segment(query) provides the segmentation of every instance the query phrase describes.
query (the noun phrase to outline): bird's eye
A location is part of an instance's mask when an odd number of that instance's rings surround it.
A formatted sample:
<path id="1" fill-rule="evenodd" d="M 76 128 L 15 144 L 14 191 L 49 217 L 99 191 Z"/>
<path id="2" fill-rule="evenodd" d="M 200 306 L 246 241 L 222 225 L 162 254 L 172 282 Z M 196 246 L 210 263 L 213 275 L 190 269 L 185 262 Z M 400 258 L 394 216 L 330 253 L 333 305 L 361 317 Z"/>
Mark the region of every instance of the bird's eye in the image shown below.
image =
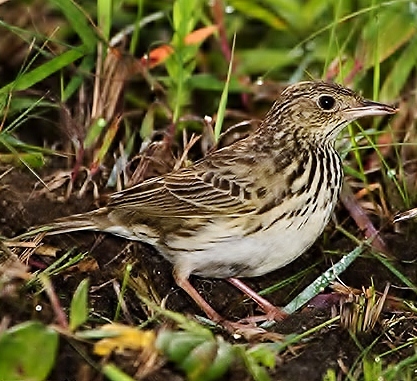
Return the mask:
<path id="1" fill-rule="evenodd" d="M 318 100 L 318 104 L 322 109 L 327 111 L 332 109 L 335 105 L 336 102 L 334 98 L 328 95 L 322 95 Z"/>

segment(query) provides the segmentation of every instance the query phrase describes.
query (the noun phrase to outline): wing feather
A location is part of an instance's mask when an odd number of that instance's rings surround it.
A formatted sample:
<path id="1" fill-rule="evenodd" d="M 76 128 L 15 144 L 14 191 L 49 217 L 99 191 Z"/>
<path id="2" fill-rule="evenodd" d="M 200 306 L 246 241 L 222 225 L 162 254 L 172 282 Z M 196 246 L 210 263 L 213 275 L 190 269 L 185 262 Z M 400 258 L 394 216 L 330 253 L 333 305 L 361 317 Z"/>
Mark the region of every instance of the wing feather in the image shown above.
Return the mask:
<path id="1" fill-rule="evenodd" d="M 161 177 L 150 179 L 129 189 L 113 194 L 108 208 L 127 208 L 149 216 L 162 217 L 180 217 L 185 218 L 208 217 L 213 214 L 238 215 L 255 212 L 256 208 L 242 185 L 238 184 L 236 177 L 230 169 L 223 172 L 217 170 L 214 176 L 204 176 L 208 173 L 206 168 L 197 165 Z"/>

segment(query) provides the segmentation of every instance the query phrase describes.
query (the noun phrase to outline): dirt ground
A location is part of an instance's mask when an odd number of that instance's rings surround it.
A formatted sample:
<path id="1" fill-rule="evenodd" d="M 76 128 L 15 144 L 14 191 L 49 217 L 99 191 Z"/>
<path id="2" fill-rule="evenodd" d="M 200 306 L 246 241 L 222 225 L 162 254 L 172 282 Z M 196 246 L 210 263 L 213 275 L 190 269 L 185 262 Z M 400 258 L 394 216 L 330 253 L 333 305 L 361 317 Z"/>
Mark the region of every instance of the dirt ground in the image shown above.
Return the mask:
<path id="1" fill-rule="evenodd" d="M 88 251 L 91 262 L 85 267 L 74 267 L 51 278 L 55 289 L 64 308 L 68 306 L 75 289 L 81 280 L 89 277 L 91 288 L 90 303 L 94 312 L 92 321 L 102 322 L 106 318 L 113 319 L 117 301 L 113 280 L 121 281 L 126 263 L 133 264 L 132 277 L 138 280 L 136 290 L 129 289 L 125 297 L 127 313 L 122 314 L 120 322 L 139 325 L 147 316 L 147 307 L 142 304 L 136 293 L 142 293 L 157 302 L 166 297 L 166 308 L 192 315 L 201 313 L 187 295 L 176 286 L 171 275 L 171 265 L 155 252 L 152 247 L 111 236 L 90 232 L 84 232 L 44 238 L 45 243 L 59 249 L 57 253 L 58 258 L 69 248 L 74 248 L 78 252 Z M 25 232 L 29 227 L 49 222 L 55 218 L 83 212 L 95 208 L 91 192 L 81 199 L 72 194 L 69 200 L 62 201 L 63 187 L 51 193 L 40 194 L 41 187 L 33 175 L 27 171 L 14 169 L 0 179 L 0 236 L 11 237 Z M 322 380 L 327 369 L 332 368 L 340 375 L 354 363 L 362 351 L 347 330 L 336 325 L 325 329 L 282 354 L 277 367 L 271 373 L 271 378 L 279 380 Z M 331 223 L 325 231 L 326 241 L 321 237 L 310 250 L 288 266 L 260 278 L 248 279 L 247 283 L 257 291 L 287 278 L 312 265 L 317 264 L 304 278 L 268 295 L 267 299 L 278 306 L 284 305 L 340 257 L 328 253 L 336 251 L 346 253 L 355 247 L 350 241 L 334 229 Z M 350 287 L 359 288 L 370 285 L 372 279 L 377 290 L 382 291 L 388 281 L 392 284 L 388 295 L 414 300 L 416 295 L 404 286 L 385 266 L 366 252 L 343 275 L 341 280 Z M 260 313 L 254 304 L 244 299 L 240 292 L 224 281 L 193 277 L 191 281 L 205 298 L 224 316 L 233 320 Z M 28 319 L 38 319 L 48 324 L 54 321 L 54 315 L 45 296 L 33 290 L 22 289 L 19 294 L 0 297 L 0 315 L 9 317 L 12 325 Z M 77 380 L 89 373 L 90 379 L 99 380 L 102 376 L 86 363 L 81 354 L 89 348 L 78 342 L 62 338 L 58 362 L 49 380 Z M 377 345 L 373 347 L 371 353 L 381 353 L 406 341 L 413 333 L 414 319 L 405 312 L 391 308 L 382 314 L 380 322 L 372 332 L 359 334 L 357 338 L 363 348 L 371 344 L 383 331 L 383 323 L 389 319 L 404 317 Z M 416 284 L 417 280 L 417 267 L 415 263 L 417 237 L 412 234 L 413 228 L 409 222 L 402 233 L 394 233 L 392 225 L 387 224 L 383 236 L 392 251 L 394 266 Z M 306 308 L 270 329 L 283 334 L 300 333 L 323 322 L 331 316 L 331 308 L 325 303 L 315 308 Z M 171 364 L 167 363 L 149 375 L 145 380 L 182 380 L 183 376 Z M 46 267 L 57 258 L 34 254 L 28 261 L 32 271 Z M 235 364 L 223 379 L 228 380 L 247 380 L 251 379 L 241 364 Z M 134 359 L 120 356 L 115 359 L 124 370 L 134 368 Z M 395 362 L 404 356 L 411 355 L 407 349 L 384 359 L 389 362 Z M 336 214 L 339 221 L 343 221 L 347 213 L 340 207 Z M 40 304 L 44 307 L 41 312 L 36 312 L 34 306 Z"/>

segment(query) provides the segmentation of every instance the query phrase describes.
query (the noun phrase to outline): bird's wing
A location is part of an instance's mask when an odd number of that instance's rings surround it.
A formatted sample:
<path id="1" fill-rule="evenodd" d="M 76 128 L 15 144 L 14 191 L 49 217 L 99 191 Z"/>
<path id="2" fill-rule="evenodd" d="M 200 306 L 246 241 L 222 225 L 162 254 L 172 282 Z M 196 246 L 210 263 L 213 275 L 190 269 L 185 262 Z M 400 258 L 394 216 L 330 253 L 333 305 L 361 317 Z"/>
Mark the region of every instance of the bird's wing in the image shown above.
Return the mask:
<path id="1" fill-rule="evenodd" d="M 228 164 L 228 160 L 213 160 L 205 160 L 194 166 L 160 177 L 148 180 L 129 189 L 114 194 L 108 206 L 111 209 L 126 208 L 133 212 L 142 213 L 148 216 L 195 218 L 196 217 L 208 217 L 213 214 L 218 214 L 230 215 L 252 213 L 257 209 L 253 201 L 250 187 L 245 179 L 237 175 L 234 170 L 235 163 Z"/>

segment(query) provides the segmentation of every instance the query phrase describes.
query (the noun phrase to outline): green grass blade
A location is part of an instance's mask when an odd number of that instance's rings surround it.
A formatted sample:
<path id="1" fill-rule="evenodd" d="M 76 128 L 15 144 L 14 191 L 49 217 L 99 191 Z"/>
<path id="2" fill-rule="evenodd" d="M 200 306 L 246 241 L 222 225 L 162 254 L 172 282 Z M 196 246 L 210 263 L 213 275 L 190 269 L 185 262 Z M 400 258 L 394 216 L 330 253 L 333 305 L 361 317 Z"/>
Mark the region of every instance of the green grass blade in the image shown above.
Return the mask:
<path id="1" fill-rule="evenodd" d="M 98 26 L 104 38 L 108 41 L 110 37 L 110 32 L 112 23 L 113 13 L 113 0 L 97 0 L 97 12 Z"/>
<path id="2" fill-rule="evenodd" d="M 22 75 L 12 82 L 0 89 L 0 97 L 5 96 L 11 91 L 18 91 L 25 90 L 60 70 L 68 66 L 78 59 L 84 56 L 88 52 L 84 45 L 80 47 L 65 52 L 33 70 Z"/>
<path id="3" fill-rule="evenodd" d="M 81 7 L 72 0 L 50 0 L 56 7 L 60 9 L 65 16 L 75 32 L 76 32 L 82 41 L 88 52 L 92 52 L 95 50 L 98 38 L 94 29 L 92 28 L 91 21 Z"/>
<path id="4" fill-rule="evenodd" d="M 232 46 L 231 55 L 226 82 L 222 93 L 217 114 L 216 122 L 214 130 L 214 136 L 215 142 L 218 142 L 220 136 L 224 118 L 227 102 L 228 96 L 229 86 L 232 70 L 234 55 L 235 45 L 236 39 L 236 35 L 235 33 L 233 40 Z"/>
<path id="5" fill-rule="evenodd" d="M 381 255 L 377 253 L 373 255 L 389 270 L 400 280 L 415 293 L 417 294 L 417 286 L 412 282 L 403 274 L 391 264 L 391 262 Z"/>
<path id="6" fill-rule="evenodd" d="M 338 277 L 364 250 L 365 246 L 361 245 L 356 248 L 345 256 L 343 256 L 341 260 L 335 264 L 313 282 L 288 304 L 283 308 L 283 311 L 289 314 L 293 313 L 305 304 L 315 296 L 322 292 L 324 288 L 337 279 Z"/>

